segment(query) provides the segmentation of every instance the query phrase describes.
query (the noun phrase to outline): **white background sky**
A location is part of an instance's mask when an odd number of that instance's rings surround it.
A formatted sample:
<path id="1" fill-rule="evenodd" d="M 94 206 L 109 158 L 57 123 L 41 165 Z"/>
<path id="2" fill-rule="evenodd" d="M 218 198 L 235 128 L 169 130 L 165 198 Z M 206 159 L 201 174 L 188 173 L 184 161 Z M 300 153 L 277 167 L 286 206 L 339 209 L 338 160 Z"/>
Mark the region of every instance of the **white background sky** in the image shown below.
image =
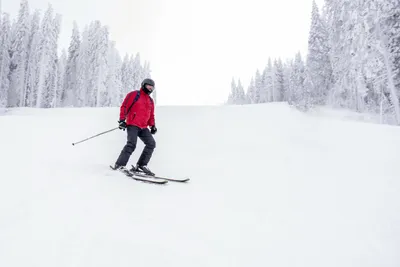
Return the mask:
<path id="1" fill-rule="evenodd" d="M 246 90 L 250 79 L 258 67 L 261 71 L 267 63 L 268 57 L 293 57 L 298 50 L 306 54 L 308 34 L 310 24 L 312 0 L 167 0 L 29 0 L 31 12 L 35 9 L 41 9 L 43 15 L 49 2 L 53 5 L 54 10 L 62 15 L 62 28 L 59 42 L 60 46 L 67 49 L 69 44 L 73 21 L 76 20 L 80 29 L 97 18 L 103 24 L 109 26 L 111 39 L 116 41 L 116 45 L 122 56 L 126 53 L 133 54 L 140 52 L 142 60 L 151 61 L 152 77 L 156 83 L 158 105 L 187 105 L 222 104 L 228 97 L 232 77 L 241 79 Z M 20 0 L 1 0 L 1 11 L 10 13 L 12 18 L 17 17 Z M 320 8 L 324 0 L 316 0 Z"/>

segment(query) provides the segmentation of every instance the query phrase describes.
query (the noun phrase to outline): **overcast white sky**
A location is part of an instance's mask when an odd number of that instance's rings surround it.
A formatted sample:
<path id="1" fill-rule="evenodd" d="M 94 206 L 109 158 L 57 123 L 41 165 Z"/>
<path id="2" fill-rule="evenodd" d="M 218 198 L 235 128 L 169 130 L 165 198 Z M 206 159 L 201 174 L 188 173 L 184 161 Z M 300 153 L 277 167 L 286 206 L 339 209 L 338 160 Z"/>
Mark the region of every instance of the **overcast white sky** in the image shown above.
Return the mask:
<path id="1" fill-rule="evenodd" d="M 268 57 L 292 57 L 297 51 L 306 52 L 311 13 L 311 0 L 159 0 L 29 0 L 31 10 L 40 8 L 43 14 L 48 3 L 52 4 L 56 12 L 62 14 L 62 26 L 59 44 L 68 49 L 74 19 L 80 28 L 96 19 L 109 26 L 112 40 L 116 41 L 116 45 L 122 56 L 126 53 L 133 54 L 140 52 L 142 59 L 151 62 L 152 76 L 156 83 L 158 104 L 165 105 L 222 104 L 228 96 L 232 77 L 240 78 L 246 87 L 251 77 L 258 67 L 261 71 L 266 64 Z M 9 12 L 13 19 L 17 16 L 20 0 L 0 0 L 2 12 Z M 317 4 L 321 7 L 324 0 L 317 0 Z"/>

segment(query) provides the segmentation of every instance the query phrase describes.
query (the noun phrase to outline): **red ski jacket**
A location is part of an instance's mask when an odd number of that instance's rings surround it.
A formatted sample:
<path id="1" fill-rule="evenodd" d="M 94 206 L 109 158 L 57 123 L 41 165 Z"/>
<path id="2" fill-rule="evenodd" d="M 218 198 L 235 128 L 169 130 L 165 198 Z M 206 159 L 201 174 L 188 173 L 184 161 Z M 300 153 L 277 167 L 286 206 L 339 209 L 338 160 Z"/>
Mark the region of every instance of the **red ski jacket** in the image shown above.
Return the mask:
<path id="1" fill-rule="evenodd" d="M 132 104 L 138 91 L 133 91 L 127 94 L 120 108 L 120 120 L 126 120 L 126 125 L 133 125 L 143 129 L 149 126 L 155 126 L 154 109 L 154 105 L 153 101 L 148 94 L 147 94 L 140 88 L 140 96 L 132 107 Z"/>

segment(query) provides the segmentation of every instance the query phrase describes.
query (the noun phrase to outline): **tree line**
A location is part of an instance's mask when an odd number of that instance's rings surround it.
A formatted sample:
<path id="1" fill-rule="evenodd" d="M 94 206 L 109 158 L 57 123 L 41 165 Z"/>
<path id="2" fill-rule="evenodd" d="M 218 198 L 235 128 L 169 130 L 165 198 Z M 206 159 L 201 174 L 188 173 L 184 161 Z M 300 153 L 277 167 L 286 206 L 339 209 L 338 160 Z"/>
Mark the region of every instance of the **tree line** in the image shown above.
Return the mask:
<path id="1" fill-rule="evenodd" d="M 70 43 L 68 49 L 59 49 L 58 42 L 60 31 L 61 15 L 55 13 L 50 3 L 41 19 L 41 10 L 36 10 L 31 14 L 27 0 L 22 0 L 17 18 L 12 22 L 9 13 L 3 13 L 0 17 L 0 107 L 30 107 L 43 108 L 66 107 L 91 107 L 118 106 L 127 92 L 139 88 L 141 80 L 150 76 L 150 67 L 148 62 L 141 63 L 140 54 L 132 55 L 127 54 L 122 58 L 115 47 L 115 42 L 110 40 L 108 27 L 102 25 L 100 21 L 94 21 L 80 32 L 76 22 L 74 22 Z"/>
<path id="2" fill-rule="evenodd" d="M 400 124 L 399 98 L 400 94 L 400 9 L 398 0 L 377 0 L 363 1 L 325 0 L 321 13 L 313 1 L 311 16 L 311 24 L 308 39 L 308 51 L 305 58 L 299 51 L 293 58 L 283 61 L 279 58 L 269 60 L 261 73 L 258 69 L 245 90 L 240 80 L 231 82 L 231 91 L 226 104 L 244 104 L 274 102 L 284 101 L 302 110 L 308 110 L 316 106 L 326 106 L 346 108 L 359 112 L 369 112 L 381 114 L 385 123 Z"/>

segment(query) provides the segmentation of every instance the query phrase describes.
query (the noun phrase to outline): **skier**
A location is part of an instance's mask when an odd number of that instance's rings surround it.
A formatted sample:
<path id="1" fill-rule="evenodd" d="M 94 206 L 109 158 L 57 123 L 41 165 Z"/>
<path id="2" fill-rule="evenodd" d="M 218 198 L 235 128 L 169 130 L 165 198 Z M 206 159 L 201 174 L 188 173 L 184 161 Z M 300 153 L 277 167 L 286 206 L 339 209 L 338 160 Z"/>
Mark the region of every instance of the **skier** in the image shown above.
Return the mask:
<path id="1" fill-rule="evenodd" d="M 127 143 L 123 148 L 115 164 L 114 168 L 126 171 L 126 166 L 132 153 L 133 153 L 136 147 L 138 137 L 144 142 L 145 146 L 137 162 L 136 167 L 132 167 L 130 171 L 143 172 L 148 175 L 155 176 L 155 175 L 147 166 L 151 158 L 156 145 L 156 143 L 152 135 L 153 135 L 158 131 L 155 125 L 154 110 L 154 103 L 150 95 L 154 90 L 155 84 L 152 79 L 147 78 L 142 81 L 140 90 L 131 91 L 126 96 L 120 108 L 119 128 L 123 130 L 127 129 Z"/>

